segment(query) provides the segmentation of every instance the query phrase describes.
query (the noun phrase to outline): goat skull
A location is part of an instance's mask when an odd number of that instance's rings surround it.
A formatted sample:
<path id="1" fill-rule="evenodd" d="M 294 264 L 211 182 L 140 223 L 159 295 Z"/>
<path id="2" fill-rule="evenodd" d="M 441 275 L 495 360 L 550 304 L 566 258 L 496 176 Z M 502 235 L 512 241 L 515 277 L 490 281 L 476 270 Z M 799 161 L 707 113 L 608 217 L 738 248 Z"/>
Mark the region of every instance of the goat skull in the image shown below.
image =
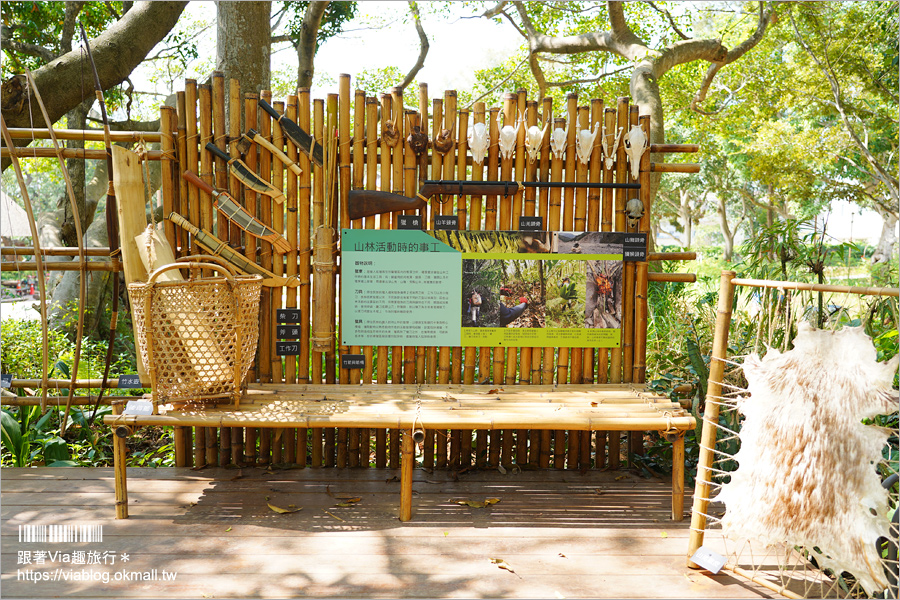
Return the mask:
<path id="1" fill-rule="evenodd" d="M 606 170 L 611 170 L 614 164 L 616 151 L 621 139 L 624 128 L 620 127 L 617 133 L 607 133 L 605 124 L 601 132 L 601 144 L 604 160 Z M 611 137 L 613 141 L 609 141 Z"/>
<path id="2" fill-rule="evenodd" d="M 515 127 L 507 124 L 501 127 L 500 132 L 499 139 L 500 155 L 502 159 L 510 159 L 514 153 L 517 136 L 522 123 L 521 115 L 516 121 Z M 497 120 L 498 124 L 502 124 L 502 114 L 498 114 Z"/>
<path id="3" fill-rule="evenodd" d="M 526 131 L 526 135 L 525 144 L 527 151 L 529 163 L 533 163 L 537 158 L 541 145 L 543 139 L 549 127 L 549 122 L 547 122 L 542 130 L 536 125 L 530 126 Z"/>
<path id="4" fill-rule="evenodd" d="M 576 140 L 576 155 L 582 164 L 587 164 L 590 158 L 596 138 L 600 129 L 600 122 L 595 123 L 593 131 L 586 129 L 581 130 L 577 133 Z"/>
<path id="5" fill-rule="evenodd" d="M 471 150 L 473 161 L 478 164 L 482 164 L 487 153 L 490 142 L 490 136 L 489 129 L 485 123 L 474 123 L 473 127 L 469 131 L 467 137 L 469 146 Z"/>
<path id="6" fill-rule="evenodd" d="M 631 167 L 632 178 L 637 179 L 639 175 L 640 164 L 640 160 L 643 154 L 647 149 L 647 139 L 641 127 L 634 124 L 628 133 L 625 148 Z"/>
<path id="7" fill-rule="evenodd" d="M 558 127 L 552 131 L 550 145 L 552 153 L 556 158 L 561 159 L 565 156 L 566 147 L 567 129 L 563 129 Z"/>

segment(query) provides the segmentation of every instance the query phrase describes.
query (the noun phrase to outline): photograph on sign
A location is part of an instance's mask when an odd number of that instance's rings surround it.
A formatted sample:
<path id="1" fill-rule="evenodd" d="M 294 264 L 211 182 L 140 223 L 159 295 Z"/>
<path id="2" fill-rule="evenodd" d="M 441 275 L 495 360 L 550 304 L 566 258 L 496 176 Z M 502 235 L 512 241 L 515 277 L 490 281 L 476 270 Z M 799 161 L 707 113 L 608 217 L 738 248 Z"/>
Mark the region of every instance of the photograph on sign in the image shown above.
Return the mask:
<path id="1" fill-rule="evenodd" d="M 345 280 L 342 289 L 342 344 L 370 346 L 418 345 L 425 346 L 519 346 L 618 347 L 621 342 L 623 271 L 623 235 L 619 233 L 446 231 L 343 230 L 342 261 Z"/>

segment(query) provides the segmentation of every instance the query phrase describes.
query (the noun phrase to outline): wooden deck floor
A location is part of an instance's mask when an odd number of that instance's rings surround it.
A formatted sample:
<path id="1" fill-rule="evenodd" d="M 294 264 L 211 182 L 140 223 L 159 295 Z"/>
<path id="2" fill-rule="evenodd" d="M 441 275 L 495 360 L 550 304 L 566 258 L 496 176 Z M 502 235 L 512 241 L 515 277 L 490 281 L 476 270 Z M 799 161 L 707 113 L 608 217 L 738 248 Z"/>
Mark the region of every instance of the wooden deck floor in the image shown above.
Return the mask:
<path id="1" fill-rule="evenodd" d="M 770 593 L 742 579 L 688 570 L 684 565 L 689 523 L 669 521 L 670 487 L 666 481 L 647 480 L 622 472 L 529 471 L 514 473 L 484 472 L 464 474 L 455 479 L 448 473 L 415 471 L 414 520 L 403 524 L 396 518 L 399 495 L 398 471 L 367 469 L 276 470 L 252 469 L 129 469 L 130 520 L 115 521 L 112 469 L 2 469 L 2 550 L 0 570 L 4 598 L 88 597 L 219 598 L 279 597 L 592 598 L 768 598 Z M 20 543 L 19 525 L 104 525 L 102 543 Z M 45 560 L 45 565 L 18 565 L 20 550 L 69 553 L 78 550 L 115 554 L 115 564 L 79 565 Z M 156 581 L 114 581 L 118 572 L 155 574 Z M 457 501 L 499 498 L 500 502 L 487 508 L 472 508 Z M 268 505 L 303 507 L 298 513 L 276 514 Z M 25 581 L 23 572 L 47 573 L 50 581 Z M 109 582 L 73 580 L 74 576 L 109 576 Z M 500 569 L 491 559 L 503 559 L 516 573 Z M 174 581 L 162 581 L 163 571 L 176 574 Z M 347 504 L 346 497 L 361 499 Z"/>

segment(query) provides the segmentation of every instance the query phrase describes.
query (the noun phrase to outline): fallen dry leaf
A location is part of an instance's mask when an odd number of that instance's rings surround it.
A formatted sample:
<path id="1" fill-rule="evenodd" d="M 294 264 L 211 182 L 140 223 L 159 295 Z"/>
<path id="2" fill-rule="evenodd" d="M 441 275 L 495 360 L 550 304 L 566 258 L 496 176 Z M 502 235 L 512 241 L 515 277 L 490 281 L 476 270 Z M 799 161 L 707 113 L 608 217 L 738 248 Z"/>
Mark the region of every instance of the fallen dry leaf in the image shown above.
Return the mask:
<path id="1" fill-rule="evenodd" d="M 323 509 L 323 512 L 335 519 L 341 522 L 346 522 L 345 520 L 335 515 L 329 511 Z"/>
<path id="2" fill-rule="evenodd" d="M 489 395 L 504 391 L 503 390 L 503 388 L 494 388 L 496 389 L 492 389 L 487 392 L 488 396 Z"/>
<path id="3" fill-rule="evenodd" d="M 506 468 L 501 464 L 498 464 L 498 470 L 500 473 L 505 475 L 507 472 Z"/>
<path id="4" fill-rule="evenodd" d="M 267 503 L 268 507 L 273 511 L 279 514 L 286 514 L 296 512 L 300 510 L 300 508 L 288 509 L 282 508 L 274 505 L 270 503 Z"/>
<path id="5" fill-rule="evenodd" d="M 228 527 L 225 531 L 225 532 L 229 532 L 232 531 L 232 527 Z"/>
<path id="6" fill-rule="evenodd" d="M 346 503 L 358 503 L 363 499 L 360 497 L 351 496 L 343 495 L 336 495 L 335 498 L 341 500 Z"/>
<path id="7" fill-rule="evenodd" d="M 463 500 L 458 500 L 457 504 L 461 505 L 465 505 L 469 506 L 473 508 L 483 508 L 500 502 L 500 498 L 488 498 L 483 501 Z"/>
<path id="8" fill-rule="evenodd" d="M 592 402 L 590 403 L 592 407 L 597 407 L 598 405 L 598 403 L 596 402 Z"/>
<path id="9" fill-rule="evenodd" d="M 558 554 L 558 555 L 563 558 L 567 558 L 565 554 L 561 553 Z"/>
<path id="10" fill-rule="evenodd" d="M 615 481 L 618 481 L 623 480 L 628 478 L 628 476 L 626 475 L 615 476 Z"/>
<path id="11" fill-rule="evenodd" d="M 511 573 L 516 575 L 521 578 L 514 570 L 504 559 L 496 558 L 490 558 L 491 562 L 497 565 L 497 567 L 501 569 L 506 570 Z"/>
<path id="12" fill-rule="evenodd" d="M 668 536 L 667 532 L 663 531 L 662 530 L 661 534 L 660 534 L 662 538 L 667 538 Z"/>

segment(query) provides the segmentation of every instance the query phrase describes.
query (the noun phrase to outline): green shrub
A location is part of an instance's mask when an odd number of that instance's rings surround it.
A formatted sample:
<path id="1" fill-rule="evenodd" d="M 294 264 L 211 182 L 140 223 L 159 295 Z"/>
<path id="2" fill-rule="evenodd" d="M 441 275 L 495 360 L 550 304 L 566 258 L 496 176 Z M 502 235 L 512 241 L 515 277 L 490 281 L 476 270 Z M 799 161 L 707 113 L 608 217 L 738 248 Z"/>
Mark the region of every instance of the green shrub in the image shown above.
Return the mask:
<path id="1" fill-rule="evenodd" d="M 9 319 L 0 322 L 0 362 L 4 373 L 12 374 L 16 379 L 27 379 L 42 378 L 42 336 L 41 325 L 39 321 L 32 321 Z M 61 333 L 50 329 L 48 333 L 49 364 L 51 368 L 68 352 L 74 352 L 74 345 Z"/>

